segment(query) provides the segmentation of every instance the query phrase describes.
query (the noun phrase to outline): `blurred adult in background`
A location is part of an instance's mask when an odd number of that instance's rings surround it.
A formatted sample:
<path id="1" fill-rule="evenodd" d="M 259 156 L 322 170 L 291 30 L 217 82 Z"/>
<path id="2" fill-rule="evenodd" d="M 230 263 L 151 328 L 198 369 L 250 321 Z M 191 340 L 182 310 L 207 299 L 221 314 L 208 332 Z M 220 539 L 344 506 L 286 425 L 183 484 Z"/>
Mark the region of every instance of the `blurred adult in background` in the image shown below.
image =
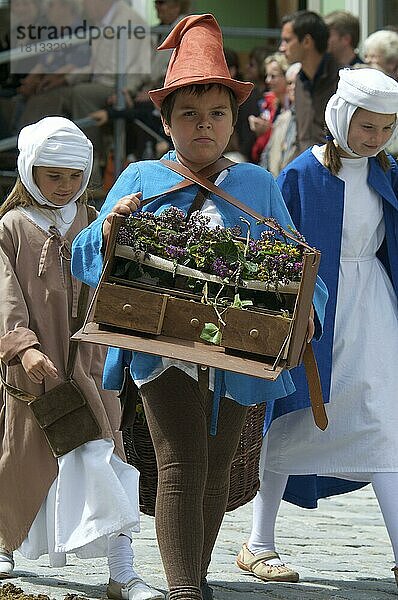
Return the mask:
<path id="1" fill-rule="evenodd" d="M 265 72 L 264 61 L 267 56 L 272 52 L 271 47 L 263 46 L 253 47 L 249 54 L 247 62 L 240 76 L 242 80 L 251 81 L 254 85 L 253 89 L 248 99 L 243 103 L 239 109 L 237 122 L 234 134 L 231 140 L 231 143 L 237 140 L 238 149 L 244 160 L 251 161 L 251 150 L 256 140 L 256 136 L 249 126 L 248 119 L 249 115 L 259 116 L 261 103 L 262 103 L 265 89 Z M 229 69 L 232 77 L 240 78 L 232 73 L 240 72 L 239 59 L 237 53 L 225 47 L 224 52 Z"/>
<path id="2" fill-rule="evenodd" d="M 352 66 L 356 64 L 360 64 L 364 62 L 358 53 L 357 49 L 359 44 L 360 34 L 360 25 L 359 18 L 348 11 L 342 10 L 336 10 L 326 15 L 324 19 L 329 31 L 328 48 L 328 52 L 333 55 L 337 63 L 341 66 Z"/>
<path id="3" fill-rule="evenodd" d="M 301 67 L 301 63 L 295 63 L 290 65 L 285 74 L 289 107 L 278 115 L 273 124 L 270 138 L 260 158 L 260 165 L 270 171 L 276 178 L 281 171 L 297 154 L 297 130 L 295 108 L 295 89 L 296 79 Z"/>
<path id="4" fill-rule="evenodd" d="M 37 120 L 45 115 L 56 114 L 67 114 L 74 120 L 82 118 L 92 111 L 102 107 L 115 88 L 117 67 L 117 44 L 109 36 L 101 35 L 92 40 L 91 46 L 92 50 L 90 63 L 80 68 L 76 68 L 63 74 L 63 85 L 57 89 L 48 91 L 43 98 L 35 97 L 30 99 L 24 121 L 21 120 L 21 126 Z M 138 25 L 146 26 L 143 20 L 124 0 L 83 0 L 84 15 L 87 19 L 88 24 L 98 27 L 106 27 L 112 30 L 116 39 L 118 29 L 130 22 L 134 27 Z M 141 86 L 144 77 L 140 70 L 145 51 L 144 44 L 138 45 L 132 38 L 127 45 L 125 60 L 126 64 L 125 69 L 128 89 L 134 92 Z M 99 144 L 98 133 L 95 128 L 91 128 L 87 133 L 96 148 Z"/>
<path id="5" fill-rule="evenodd" d="M 164 50 L 161 52 L 157 52 L 157 48 L 166 38 L 168 34 L 175 25 L 190 12 L 191 0 L 153 0 L 159 21 L 158 25 L 167 26 L 168 30 L 166 32 L 153 34 L 152 39 L 151 74 L 151 84 L 156 87 L 161 86 L 166 72 L 167 66 L 171 56 L 172 50 Z"/>
<path id="6" fill-rule="evenodd" d="M 235 128 L 224 154 L 231 160 L 238 162 L 245 162 L 250 161 L 250 156 L 251 148 L 256 138 L 254 132 L 249 128 L 248 117 L 252 112 L 257 110 L 258 99 L 252 91 L 248 99 L 244 101 L 239 108 Z M 237 52 L 230 48 L 224 48 L 224 54 L 231 78 L 241 81 L 244 79 L 241 70 L 239 56 Z"/>
<path id="7" fill-rule="evenodd" d="M 270 45 L 266 46 L 259 46 L 253 47 L 249 54 L 245 70 L 245 79 L 254 83 L 255 93 L 261 98 L 266 88 L 265 83 L 265 66 L 264 62 L 267 57 L 268 56 L 276 51 L 276 47 Z"/>
<path id="8" fill-rule="evenodd" d="M 364 40 L 363 49 L 365 62 L 370 66 L 378 68 L 391 77 L 398 81 L 398 32 L 391 30 L 380 30 L 371 34 Z"/>
<path id="9" fill-rule="evenodd" d="M 50 51 L 36 57 L 35 65 L 27 76 L 22 79 L 18 90 L 19 96 L 17 113 L 14 128 L 19 132 L 18 119 L 23 123 L 30 121 L 30 114 L 29 105 L 25 108 L 28 99 L 37 94 L 42 94 L 65 84 L 65 74 L 89 65 L 91 54 L 90 44 L 86 43 L 69 46 L 65 43 L 64 49 Z M 83 24 L 79 0 L 48 0 L 46 13 L 49 25 L 58 31 L 62 31 L 61 27 L 70 27 L 72 31 Z M 43 102 L 42 96 L 39 102 Z"/>
<path id="10" fill-rule="evenodd" d="M 11 61 L 0 64 L 0 115 L 1 129 L 0 136 L 3 138 L 12 135 L 13 131 L 13 124 L 16 112 L 16 104 L 14 98 L 17 94 L 22 81 L 35 65 L 37 62 L 37 57 L 24 53 L 25 58 L 11 63 Z M 9 28 L 7 32 L 0 41 L 0 52 L 23 46 L 29 42 L 29 39 L 23 40 L 17 40 L 17 27 L 27 28 L 31 26 L 43 25 L 47 22 L 41 10 L 42 6 L 40 0 L 12 0 L 10 3 Z"/>
<path id="11" fill-rule="evenodd" d="M 324 142 L 324 114 L 327 102 L 335 91 L 337 86 L 339 65 L 335 61 L 334 57 L 327 53 L 329 31 L 323 18 L 315 12 L 303 10 L 284 17 L 282 21 L 282 29 L 280 51 L 284 53 L 289 63 L 301 62 L 302 66 L 297 78 L 295 90 L 298 152 L 302 152 L 311 145 Z"/>
<path id="12" fill-rule="evenodd" d="M 112 94 L 106 101 L 103 107 L 89 114 L 99 125 L 103 125 L 114 118 L 124 118 L 126 122 L 126 154 L 139 160 L 143 158 L 154 158 L 163 154 L 169 149 L 169 145 L 165 138 L 159 112 L 154 106 L 148 95 L 148 90 L 161 87 L 171 55 L 172 50 L 157 51 L 157 47 L 161 44 L 171 30 L 190 10 L 190 0 L 155 0 L 154 3 L 159 21 L 158 25 L 167 27 L 167 31 L 162 33 L 153 33 L 151 37 L 151 65 L 150 74 L 144 77 L 139 88 L 133 91 L 126 89 L 124 93 L 126 105 L 124 109 L 116 109 L 116 98 Z M 164 138 L 163 142 L 156 142 L 154 137 L 145 132 L 136 122 L 137 118 L 153 130 L 155 134 Z"/>
<path id="13" fill-rule="evenodd" d="M 38 57 L 35 66 L 26 78 L 24 78 L 18 91 L 23 95 L 27 97 L 37 92 L 44 91 L 63 85 L 65 81 L 63 75 L 65 73 L 85 66 L 89 64 L 91 53 L 90 47 L 88 43 L 79 44 L 60 50 L 54 50 L 43 54 Z M 79 0 L 48 0 L 46 7 L 46 13 L 49 27 L 55 27 L 57 31 L 61 31 L 61 27 L 70 27 L 73 31 L 78 27 L 83 25 Z"/>
<path id="14" fill-rule="evenodd" d="M 269 140 L 273 123 L 279 114 L 288 107 L 287 89 L 285 75 L 288 67 L 288 63 L 285 57 L 282 53 L 276 53 L 267 57 L 264 62 L 265 70 L 265 80 L 268 91 L 265 92 L 260 110 L 260 116 L 249 115 L 249 120 L 250 126 L 257 138 L 251 150 L 251 157 L 254 162 L 258 163 L 261 155 Z"/>
<path id="15" fill-rule="evenodd" d="M 264 93 L 266 89 L 264 60 L 277 49 L 274 44 L 270 43 L 263 46 L 255 46 L 250 50 L 247 61 L 242 70 L 242 78 L 246 81 L 251 81 L 254 85 L 253 89 L 249 97 L 239 109 L 238 120 L 235 132 L 239 139 L 239 150 L 246 161 L 251 161 L 251 150 L 256 140 L 256 134 L 250 129 L 248 121 L 249 115 L 259 116 L 260 112 L 260 108 L 264 98 Z M 231 63 L 233 69 L 234 67 L 234 59 L 226 53 L 226 59 L 229 67 L 228 59 Z"/>
<path id="16" fill-rule="evenodd" d="M 147 106 L 147 102 L 134 102 L 128 92 L 125 93 L 126 105 L 125 109 L 116 109 L 113 104 L 108 104 L 102 109 L 92 112 L 89 116 L 95 120 L 98 126 L 102 126 L 115 119 L 120 118 L 124 119 L 126 123 L 126 157 L 128 156 L 128 162 L 134 162 L 146 158 L 157 158 L 163 155 L 170 147 L 169 140 L 165 134 L 158 111 L 154 110 L 152 104 L 152 110 Z M 137 119 L 152 130 L 152 135 L 145 131 L 137 122 Z M 113 163 L 112 151 L 107 160 L 107 168 L 109 167 L 108 163 L 109 157 Z"/>
<path id="17" fill-rule="evenodd" d="M 234 50 L 228 47 L 224 47 L 224 54 L 225 58 L 231 77 L 240 81 L 243 81 L 243 76 L 241 72 L 240 62 L 238 53 Z"/>
<path id="18" fill-rule="evenodd" d="M 382 29 L 371 34 L 365 39 L 363 44 L 365 61 L 368 66 L 378 69 L 398 81 L 398 32 L 392 29 Z M 396 158 L 398 157 L 398 136 L 394 136 L 391 142 L 386 150 Z"/>
<path id="19" fill-rule="evenodd" d="M 5 51 L 28 44 L 29 40 L 19 40 L 17 37 L 17 31 L 18 27 L 28 28 L 28 27 L 47 23 L 41 11 L 42 6 L 40 0 L 12 0 L 10 3 L 9 29 L 7 33 L 0 41 L 0 51 Z M 25 54 L 26 58 L 15 62 L 12 66 L 10 62 L 0 64 L 0 84 L 1 88 L 0 93 L 0 97 L 10 97 L 16 95 L 21 81 L 37 62 L 37 58 Z"/>

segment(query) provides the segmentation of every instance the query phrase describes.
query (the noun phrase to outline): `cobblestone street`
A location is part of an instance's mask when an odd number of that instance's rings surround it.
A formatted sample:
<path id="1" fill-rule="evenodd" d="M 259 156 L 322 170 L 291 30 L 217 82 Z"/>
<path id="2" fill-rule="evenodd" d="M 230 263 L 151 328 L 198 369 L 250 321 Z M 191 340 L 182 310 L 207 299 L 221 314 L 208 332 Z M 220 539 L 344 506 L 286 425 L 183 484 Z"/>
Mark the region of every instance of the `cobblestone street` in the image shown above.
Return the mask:
<path id="1" fill-rule="evenodd" d="M 323 600 L 387 600 L 397 598 L 397 590 L 391 569 L 393 562 L 389 541 L 371 487 L 367 487 L 354 493 L 321 501 L 319 510 L 304 510 L 283 502 L 281 507 L 277 530 L 278 550 L 285 559 L 300 572 L 301 582 L 297 584 L 263 583 L 252 576 L 241 572 L 234 564 L 235 556 L 248 535 L 251 521 L 251 503 L 229 514 L 225 518 L 216 547 L 208 579 L 215 591 L 215 600 Z M 67 593 L 82 595 L 91 598 L 105 598 L 105 584 L 107 580 L 106 559 L 82 560 L 72 557 L 68 558 L 68 566 L 59 570 L 48 567 L 46 557 L 36 561 L 27 561 L 16 552 L 16 577 L 9 581 L 22 588 L 26 593 L 45 594 L 57 600 L 61 600 Z M 142 532 L 135 536 L 136 567 L 146 580 L 154 586 L 164 590 L 166 586 L 163 571 L 154 533 L 154 519 L 142 516 Z"/>

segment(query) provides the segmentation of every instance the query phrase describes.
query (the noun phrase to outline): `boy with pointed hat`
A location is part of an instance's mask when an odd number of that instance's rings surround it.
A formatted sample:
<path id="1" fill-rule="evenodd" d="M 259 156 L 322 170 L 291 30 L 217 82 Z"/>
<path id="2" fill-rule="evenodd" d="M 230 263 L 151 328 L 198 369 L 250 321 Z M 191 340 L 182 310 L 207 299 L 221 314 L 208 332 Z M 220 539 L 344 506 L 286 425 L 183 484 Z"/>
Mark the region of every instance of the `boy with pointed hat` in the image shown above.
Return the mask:
<path id="1" fill-rule="evenodd" d="M 224 514 L 228 496 L 230 467 L 249 405 L 285 396 L 293 391 L 290 374 L 284 371 L 275 383 L 221 370 L 203 369 L 194 364 L 110 348 L 104 374 L 105 387 L 120 389 L 124 364 L 129 364 L 132 377 L 140 389 L 157 458 L 159 478 L 156 505 L 156 524 L 158 540 L 168 583 L 170 600 L 210 600 L 213 593 L 206 580 L 211 554 Z M 238 107 L 250 93 L 253 84 L 236 81 L 230 77 L 223 53 L 221 30 L 211 14 L 186 17 L 172 31 L 160 48 L 174 48 L 163 87 L 149 92 L 153 102 L 160 110 L 165 131 L 172 139 L 176 150 L 164 155 L 166 159 L 215 180 L 215 184 L 265 215 L 274 217 L 284 227 L 289 227 L 292 223 L 276 184 L 268 172 L 254 165 L 230 163 L 221 157 L 234 128 Z M 110 214 L 128 215 L 138 209 L 141 199 L 159 195 L 144 208 L 158 215 L 171 205 L 188 212 L 199 191 L 198 186 L 193 184 L 167 195 L 162 195 L 183 179 L 161 161 L 143 161 L 129 166 L 121 175 L 110 192 L 96 222 L 79 236 L 74 245 L 72 269 L 76 276 L 95 286 L 101 274 L 103 263 L 102 248 L 110 230 Z M 242 212 L 215 195 L 203 199 L 201 210 L 213 224 L 227 227 L 239 225 Z M 316 334 L 320 334 L 326 291 L 320 283 L 315 303 L 317 313 Z M 209 434 L 214 401 L 219 403 L 217 435 Z M 251 221 L 251 235 L 259 237 L 263 229 L 255 220 L 246 216 Z"/>

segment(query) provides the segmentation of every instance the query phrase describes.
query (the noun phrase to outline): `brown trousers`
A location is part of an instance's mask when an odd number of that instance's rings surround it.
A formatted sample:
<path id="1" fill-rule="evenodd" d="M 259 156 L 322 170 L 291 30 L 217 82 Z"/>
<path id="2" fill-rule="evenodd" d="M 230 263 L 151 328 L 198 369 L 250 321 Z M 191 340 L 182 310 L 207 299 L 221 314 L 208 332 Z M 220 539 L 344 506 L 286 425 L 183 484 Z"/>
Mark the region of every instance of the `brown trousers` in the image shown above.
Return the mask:
<path id="1" fill-rule="evenodd" d="M 216 538 L 225 512 L 228 496 L 231 464 L 239 442 L 240 433 L 244 423 L 247 409 L 228 398 L 221 399 L 216 437 L 209 434 L 213 399 L 213 394 L 181 370 L 172 366 L 154 380 L 142 386 L 141 391 L 146 415 L 155 450 L 158 468 L 158 487 L 155 516 L 157 536 L 165 572 L 170 590 L 199 588 L 200 583 L 205 578 Z"/>

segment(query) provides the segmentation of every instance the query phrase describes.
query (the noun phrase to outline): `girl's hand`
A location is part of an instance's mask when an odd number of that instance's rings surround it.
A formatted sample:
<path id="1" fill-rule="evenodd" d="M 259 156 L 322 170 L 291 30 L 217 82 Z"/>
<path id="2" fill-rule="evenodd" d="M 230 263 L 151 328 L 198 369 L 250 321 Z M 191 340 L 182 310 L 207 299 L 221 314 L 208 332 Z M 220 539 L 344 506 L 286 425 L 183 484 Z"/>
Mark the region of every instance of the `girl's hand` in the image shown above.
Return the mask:
<path id="1" fill-rule="evenodd" d="M 56 379 L 58 375 L 57 369 L 51 360 L 44 354 L 36 348 L 27 348 L 27 349 L 19 353 L 22 365 L 30 379 L 35 383 L 41 383 L 45 377 L 49 376 Z"/>
<path id="2" fill-rule="evenodd" d="M 314 315 L 314 308 L 315 307 L 311 306 L 310 316 L 309 316 L 307 332 L 307 343 L 310 343 L 313 337 L 315 332 Z"/>
<path id="3" fill-rule="evenodd" d="M 137 210 L 140 204 L 140 199 L 143 193 L 139 192 L 138 193 L 132 194 L 125 196 L 119 200 L 105 219 L 103 223 L 102 230 L 104 242 L 106 243 L 108 238 L 111 226 L 111 219 L 113 215 L 117 215 L 128 216 Z"/>

